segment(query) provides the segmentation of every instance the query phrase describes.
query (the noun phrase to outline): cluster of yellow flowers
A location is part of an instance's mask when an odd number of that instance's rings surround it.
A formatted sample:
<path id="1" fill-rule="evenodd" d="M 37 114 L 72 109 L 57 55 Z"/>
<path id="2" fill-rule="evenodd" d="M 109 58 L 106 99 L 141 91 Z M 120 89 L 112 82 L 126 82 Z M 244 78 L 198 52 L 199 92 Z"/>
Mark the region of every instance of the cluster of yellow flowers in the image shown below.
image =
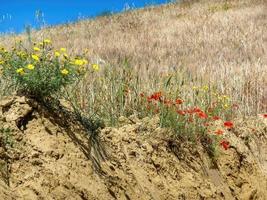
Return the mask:
<path id="1" fill-rule="evenodd" d="M 17 41 L 13 47 L 8 51 L 4 47 L 0 47 L 0 74 L 4 77 L 14 82 L 18 87 L 23 88 L 34 93 L 44 95 L 49 93 L 49 90 L 57 91 L 62 85 L 66 85 L 71 83 L 78 79 L 87 72 L 96 72 L 100 70 L 99 64 L 89 63 L 84 54 L 77 56 L 68 55 L 67 49 L 63 47 L 54 50 L 51 39 L 45 39 L 41 42 L 35 42 L 31 47 L 27 46 L 25 49 L 21 40 Z M 40 90 L 47 90 L 47 91 L 43 92 Z M 87 67 L 91 65 L 91 69 Z"/>
<path id="2" fill-rule="evenodd" d="M 0 47 L 0 70 L 4 65 L 8 66 L 12 65 L 10 57 L 13 55 L 17 55 L 22 64 L 16 65 L 14 69 L 17 75 L 24 76 L 32 73 L 36 70 L 38 71 L 41 67 L 57 66 L 61 75 L 65 77 L 72 74 L 82 74 L 89 70 L 88 65 L 88 60 L 84 58 L 79 57 L 71 58 L 67 53 L 67 49 L 63 47 L 57 50 L 53 50 L 52 43 L 51 39 L 44 39 L 43 41 L 38 43 L 34 43 L 33 47 L 29 50 L 17 48 L 15 45 L 9 55 L 7 54 L 10 52 L 3 47 Z M 100 70 L 100 66 L 95 63 L 90 64 L 91 68 L 94 72 L 98 72 Z M 5 60 L 9 60 L 9 63 L 5 63 Z M 17 42 L 22 43 L 22 41 L 20 40 Z M 88 52 L 88 50 L 85 51 Z"/>
<path id="3" fill-rule="evenodd" d="M 24 75 L 28 72 L 26 71 L 31 71 L 38 68 L 38 66 L 43 65 L 44 60 L 47 60 L 47 58 L 42 58 L 45 56 L 51 55 L 51 51 L 46 49 L 47 46 L 51 47 L 52 43 L 50 39 L 44 39 L 43 42 L 35 43 L 34 44 L 33 48 L 30 54 L 30 59 L 29 60 L 29 55 L 26 51 L 20 50 L 16 51 L 16 55 L 23 59 L 27 60 L 27 62 L 31 60 L 32 63 L 28 63 L 25 67 L 19 67 L 16 69 L 16 73 L 20 75 Z M 68 54 L 67 53 L 67 49 L 63 47 L 58 50 L 53 51 L 51 58 L 53 59 L 53 57 L 59 60 L 60 61 L 62 60 L 61 64 L 60 69 L 61 74 L 65 76 L 70 74 L 74 71 L 68 68 L 71 66 L 77 66 L 76 70 L 80 73 L 86 71 L 86 67 L 88 64 L 88 60 L 78 57 L 74 58 L 70 58 Z M 100 70 L 100 66 L 97 64 L 93 63 L 92 65 L 91 63 L 92 70 L 96 72 Z M 5 63 L 3 59 L 2 61 L 0 56 L 0 58 L 0 65 Z M 7 52 L 7 50 L 3 48 L 0 49 L 3 52 Z M 16 50 L 15 48 L 13 49 Z"/>

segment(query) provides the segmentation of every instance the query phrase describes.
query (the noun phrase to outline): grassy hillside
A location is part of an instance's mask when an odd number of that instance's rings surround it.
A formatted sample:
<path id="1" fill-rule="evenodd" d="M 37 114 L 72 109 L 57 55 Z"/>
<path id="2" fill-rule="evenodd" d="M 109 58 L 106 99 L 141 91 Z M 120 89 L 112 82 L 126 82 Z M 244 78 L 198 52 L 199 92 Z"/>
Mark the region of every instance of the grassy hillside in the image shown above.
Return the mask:
<path id="1" fill-rule="evenodd" d="M 99 112 L 111 121 L 110 115 L 115 116 L 131 114 L 139 105 L 136 100 L 142 92 L 149 94 L 153 92 L 162 90 L 167 80 L 171 79 L 167 93 L 172 95 L 179 90 L 179 97 L 194 103 L 193 88 L 199 88 L 206 86 L 223 95 L 231 96 L 231 102 L 237 104 L 239 108 L 239 114 L 245 115 L 262 113 L 266 111 L 267 95 L 266 85 L 267 61 L 266 57 L 267 37 L 267 15 L 265 1 L 241 1 L 202 1 L 175 3 L 157 7 L 150 7 L 111 16 L 99 17 L 94 20 L 87 20 L 65 25 L 48 28 L 30 34 L 33 41 L 39 41 L 48 38 L 52 40 L 55 48 L 67 48 L 68 54 L 83 54 L 86 50 L 86 58 L 93 63 L 99 64 L 101 70 L 97 73 L 90 73 L 83 83 L 75 88 L 76 96 L 82 107 L 89 112 Z M 28 38 L 26 35 L 0 37 L 0 43 L 4 46 L 8 46 L 16 40 Z M 124 90 L 130 91 L 127 98 L 121 94 Z M 107 101 L 111 105 L 104 105 Z M 108 67 L 110 71 L 106 73 Z"/>
<path id="2" fill-rule="evenodd" d="M 174 3 L 156 7 L 149 7 L 110 16 L 104 16 L 91 20 L 47 28 L 18 35 L 0 36 L 0 197 L 8 199 L 166 199 L 266 199 L 267 143 L 267 8 L 264 0 L 213 1 L 212 0 L 186 1 L 182 3 Z"/>

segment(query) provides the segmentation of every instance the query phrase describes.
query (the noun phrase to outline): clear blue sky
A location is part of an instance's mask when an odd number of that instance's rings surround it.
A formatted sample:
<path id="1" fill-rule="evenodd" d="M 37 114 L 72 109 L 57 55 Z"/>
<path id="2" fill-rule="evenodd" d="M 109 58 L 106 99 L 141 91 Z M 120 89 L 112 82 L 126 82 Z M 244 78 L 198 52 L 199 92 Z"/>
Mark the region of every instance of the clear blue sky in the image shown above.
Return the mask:
<path id="1" fill-rule="evenodd" d="M 43 14 L 44 21 L 48 25 L 53 25 L 67 22 L 71 22 L 75 21 L 81 17 L 90 17 L 98 15 L 106 11 L 117 12 L 121 12 L 127 3 L 131 7 L 139 8 L 151 3 L 155 4 L 166 3 L 168 0 L 0 0 L 0 33 L 9 32 L 19 32 L 24 31 L 25 25 L 30 25 L 36 28 L 37 22 L 35 14 L 39 9 Z"/>

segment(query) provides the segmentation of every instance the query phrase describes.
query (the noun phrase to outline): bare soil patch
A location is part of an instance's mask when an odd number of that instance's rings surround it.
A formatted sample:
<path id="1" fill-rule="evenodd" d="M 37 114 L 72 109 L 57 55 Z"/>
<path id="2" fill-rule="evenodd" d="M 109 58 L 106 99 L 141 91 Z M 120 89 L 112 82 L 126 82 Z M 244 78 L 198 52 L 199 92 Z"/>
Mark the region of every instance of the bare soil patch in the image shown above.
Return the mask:
<path id="1" fill-rule="evenodd" d="M 222 150 L 216 161 L 215 167 L 211 160 L 201 145 L 194 145 L 173 140 L 168 135 L 168 131 L 158 127 L 158 118 L 145 118 L 141 120 L 133 116 L 129 118 L 120 117 L 121 126 L 117 128 L 106 127 L 100 131 L 99 140 L 106 153 L 102 159 L 98 159 L 99 144 L 89 142 L 88 136 L 77 124 L 70 127 L 64 127 L 60 122 L 66 119 L 56 119 L 46 114 L 24 97 L 10 97 L 0 102 L 0 126 L 2 130 L 0 136 L 0 193 L 1 199 L 95 199 L 169 199 L 252 199 L 267 199 L 267 148 L 266 119 L 260 118 L 242 121 L 234 131 L 227 134 L 232 146 L 226 151 Z M 257 127 L 252 130 L 249 126 Z"/>

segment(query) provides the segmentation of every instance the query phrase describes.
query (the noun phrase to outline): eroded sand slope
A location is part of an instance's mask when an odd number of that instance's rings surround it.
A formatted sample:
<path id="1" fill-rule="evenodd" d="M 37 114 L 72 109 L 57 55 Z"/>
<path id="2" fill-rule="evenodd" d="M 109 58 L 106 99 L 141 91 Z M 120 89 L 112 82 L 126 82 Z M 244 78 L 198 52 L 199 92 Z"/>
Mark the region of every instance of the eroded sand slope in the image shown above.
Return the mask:
<path id="1" fill-rule="evenodd" d="M 103 154 L 102 159 L 98 159 L 97 152 L 103 150 L 98 144 L 91 145 L 90 141 L 79 126 L 65 127 L 55 119 L 44 112 L 24 97 L 10 97 L 0 102 L 0 128 L 11 129 L 10 132 L 1 133 L 0 140 L 0 195 L 1 199 L 101 199 L 153 199 L 157 200 L 197 199 L 267 199 L 267 146 L 266 119 L 249 119 L 245 121 L 236 122 L 237 126 L 234 131 L 227 133 L 228 138 L 232 145 L 229 150 L 221 152 L 217 159 L 216 163 L 212 165 L 211 160 L 201 145 L 192 145 L 169 139 L 167 131 L 159 127 L 157 118 L 151 119 L 147 118 L 140 120 L 133 116 L 129 119 L 125 118 L 120 119 L 121 124 L 120 128 L 105 128 L 101 131 L 99 140 L 107 155 Z"/>

